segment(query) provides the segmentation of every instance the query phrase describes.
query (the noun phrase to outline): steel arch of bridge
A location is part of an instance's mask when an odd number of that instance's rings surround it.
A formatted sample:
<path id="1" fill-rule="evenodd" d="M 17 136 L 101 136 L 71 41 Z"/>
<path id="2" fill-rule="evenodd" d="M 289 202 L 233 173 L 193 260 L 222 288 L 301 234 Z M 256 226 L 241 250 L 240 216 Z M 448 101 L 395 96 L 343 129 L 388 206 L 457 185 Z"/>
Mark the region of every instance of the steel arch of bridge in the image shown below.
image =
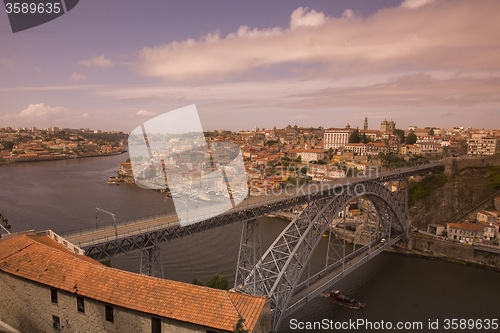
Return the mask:
<path id="1" fill-rule="evenodd" d="M 358 197 L 365 196 L 372 202 L 377 212 L 384 235 L 393 232 L 402 234 L 405 239 L 408 231 L 408 219 L 404 205 L 399 202 L 397 197 L 384 185 L 375 181 L 366 181 L 344 187 L 342 193 L 336 193 L 329 197 L 311 201 L 302 211 L 282 232 L 256 264 L 250 272 L 247 268 L 252 264 L 239 261 L 236 280 L 236 290 L 257 295 L 264 295 L 270 298 L 273 310 L 272 323 L 273 330 L 277 330 L 283 318 L 288 305 L 311 257 L 320 240 L 332 221 L 349 202 Z M 237 276 L 244 272 L 249 272 L 246 276 Z"/>

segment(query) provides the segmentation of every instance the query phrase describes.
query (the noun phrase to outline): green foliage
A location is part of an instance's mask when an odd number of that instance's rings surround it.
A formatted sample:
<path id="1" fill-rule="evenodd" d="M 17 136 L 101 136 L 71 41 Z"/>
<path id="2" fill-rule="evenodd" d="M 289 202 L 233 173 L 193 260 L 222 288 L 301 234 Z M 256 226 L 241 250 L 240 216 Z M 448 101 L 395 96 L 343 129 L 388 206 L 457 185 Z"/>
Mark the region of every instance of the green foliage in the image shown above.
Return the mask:
<path id="1" fill-rule="evenodd" d="M 278 141 L 269 140 L 265 142 L 265 146 L 271 146 L 275 144 L 277 144 L 280 142 Z"/>
<path id="2" fill-rule="evenodd" d="M 417 139 L 417 136 L 412 132 L 408 134 L 405 140 L 406 145 L 407 144 L 411 144 L 411 145 L 416 143 Z"/>
<path id="3" fill-rule="evenodd" d="M 202 286 L 204 286 L 204 283 L 200 280 L 196 278 L 195 277 L 192 281 L 192 284 Z"/>
<path id="4" fill-rule="evenodd" d="M 397 137 L 399 143 L 403 143 L 405 139 L 404 132 L 403 130 L 399 129 L 395 129 L 393 134 Z"/>
<path id="5" fill-rule="evenodd" d="M 11 141 L 2 141 L 4 142 L 0 142 L 3 147 L 4 147 L 3 150 L 10 151 L 13 149 L 14 145 L 15 144 Z"/>
<path id="6" fill-rule="evenodd" d="M 382 166 L 385 167 L 399 167 L 406 166 L 407 162 L 402 158 L 399 157 L 392 153 L 385 154 L 383 153 L 379 153 L 379 156 L 382 160 Z"/>
<path id="7" fill-rule="evenodd" d="M 492 191 L 496 191 L 500 190 L 500 167 L 498 166 L 487 166 L 486 169 L 491 175 L 491 178 L 487 185 L 488 190 Z"/>
<path id="8" fill-rule="evenodd" d="M 233 333 L 250 333 L 250 331 L 245 329 L 244 328 L 243 324 L 244 326 L 245 319 L 240 315 L 239 314 L 239 318 L 237 322 L 233 327 Z"/>
<path id="9" fill-rule="evenodd" d="M 102 263 L 103 265 L 108 267 L 112 267 L 111 262 L 111 261 L 112 260 L 109 259 L 101 261 L 101 265 Z"/>
<path id="10" fill-rule="evenodd" d="M 206 286 L 212 288 L 216 289 L 227 290 L 228 288 L 228 281 L 226 276 L 219 276 L 219 274 L 215 274 L 211 279 L 206 282 Z"/>
<path id="11" fill-rule="evenodd" d="M 228 130 L 215 130 L 213 131 L 206 131 L 204 132 L 204 136 L 208 138 L 211 137 L 224 136 L 228 136 L 232 134 L 232 132 Z"/>
<path id="12" fill-rule="evenodd" d="M 413 206 L 418 199 L 423 199 L 427 197 L 436 189 L 444 185 L 447 181 L 447 176 L 443 174 L 434 174 L 418 182 L 414 182 L 410 183 L 409 188 L 409 205 Z"/>
<path id="13" fill-rule="evenodd" d="M 53 138 L 57 138 L 63 140 L 70 140 L 70 135 L 66 134 L 65 131 L 61 131 L 54 133 L 52 136 Z"/>
<path id="14" fill-rule="evenodd" d="M 360 143 L 362 139 L 360 135 L 359 136 L 359 131 L 357 128 L 356 131 L 355 129 L 351 135 L 350 135 L 349 139 L 349 143 Z"/>
<path id="15" fill-rule="evenodd" d="M 365 145 L 366 144 L 373 141 L 370 137 L 366 136 L 366 134 L 363 134 L 362 137 L 362 141 Z"/>
<path id="16" fill-rule="evenodd" d="M 114 143 L 118 144 L 120 141 L 127 140 L 128 136 L 127 134 L 121 132 L 117 133 L 82 133 L 84 132 L 78 134 L 82 137 L 83 137 L 88 140 L 96 143 L 100 145 L 110 144 Z"/>

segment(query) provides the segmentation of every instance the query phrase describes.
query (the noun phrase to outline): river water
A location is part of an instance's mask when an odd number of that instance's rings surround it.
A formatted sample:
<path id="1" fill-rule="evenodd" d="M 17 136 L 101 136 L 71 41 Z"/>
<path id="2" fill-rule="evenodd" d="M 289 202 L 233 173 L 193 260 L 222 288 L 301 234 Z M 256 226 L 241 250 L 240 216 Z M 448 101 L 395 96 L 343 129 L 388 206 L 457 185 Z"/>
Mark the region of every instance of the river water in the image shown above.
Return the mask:
<path id="1" fill-rule="evenodd" d="M 337 284 L 334 288 L 365 303 L 366 307 L 361 310 L 353 310 L 336 304 L 321 295 L 282 322 L 279 332 L 317 332 L 334 331 L 357 332 L 385 332 L 389 321 L 393 326 L 393 331 L 410 332 L 477 332 L 478 320 L 493 319 L 500 320 L 498 305 L 500 301 L 500 273 L 484 269 L 419 258 L 383 253 L 369 262 Z M 159 192 L 145 190 L 131 184 L 108 185 L 107 180 L 128 156 L 118 156 L 32 163 L 21 163 L 0 167 L 0 212 L 9 219 L 13 232 L 31 229 L 40 230 L 51 229 L 62 235 L 84 228 L 113 223 L 111 215 L 100 212 L 96 214 L 96 207 L 116 214 L 117 221 L 171 211 L 172 205 Z M 240 223 L 162 245 L 162 260 L 165 278 L 189 283 L 194 277 L 206 281 L 215 273 L 226 275 L 230 283 L 234 282 L 241 228 Z M 264 250 L 286 225 L 286 221 L 268 218 L 261 218 L 261 240 Z M 140 253 L 134 252 L 127 255 L 118 256 L 112 260 L 113 267 L 138 272 Z M 358 318 L 370 322 L 374 329 L 370 330 L 365 325 L 342 330 L 311 329 L 306 326 L 328 322 L 331 328 Z M 319 246 L 311 265 L 311 271 L 324 265 L 327 241 L 326 237 Z M 446 329 L 447 319 L 474 319 L 466 324 L 457 322 L 457 329 Z M 410 325 L 422 323 L 422 329 L 394 329 L 399 321 Z M 429 330 L 429 319 L 434 323 L 438 321 L 438 330 Z"/>

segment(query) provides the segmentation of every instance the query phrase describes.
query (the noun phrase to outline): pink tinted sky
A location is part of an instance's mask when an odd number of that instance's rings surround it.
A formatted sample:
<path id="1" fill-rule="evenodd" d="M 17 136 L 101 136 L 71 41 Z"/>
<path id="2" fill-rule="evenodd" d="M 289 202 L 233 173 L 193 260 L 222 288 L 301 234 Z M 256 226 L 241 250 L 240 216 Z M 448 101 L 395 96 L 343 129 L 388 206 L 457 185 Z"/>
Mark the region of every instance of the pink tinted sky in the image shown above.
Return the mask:
<path id="1" fill-rule="evenodd" d="M 379 128 L 382 119 L 395 119 L 398 128 L 416 126 L 500 128 L 500 1 L 491 0 L 319 1 L 284 0 L 280 1 L 153 1 L 83 0 L 71 11 L 58 19 L 33 29 L 13 34 L 3 7 L 0 14 L 0 127 L 44 127 L 51 126 L 129 131 L 154 116 L 187 105 L 196 104 L 205 129 L 242 129 L 280 127 L 288 125 L 339 127 L 349 122 L 352 126 L 362 126 L 364 117 L 368 117 L 371 128 Z"/>

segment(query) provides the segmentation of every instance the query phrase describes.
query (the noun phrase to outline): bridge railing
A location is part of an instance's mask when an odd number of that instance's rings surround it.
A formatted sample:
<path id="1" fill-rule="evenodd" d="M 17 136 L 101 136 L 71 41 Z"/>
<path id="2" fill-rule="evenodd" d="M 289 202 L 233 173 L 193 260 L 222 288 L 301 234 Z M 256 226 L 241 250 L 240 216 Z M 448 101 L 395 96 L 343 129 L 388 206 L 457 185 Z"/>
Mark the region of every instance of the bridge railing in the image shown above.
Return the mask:
<path id="1" fill-rule="evenodd" d="M 90 240 L 83 242 L 78 242 L 79 246 L 84 248 L 89 246 L 132 236 L 165 229 L 171 227 L 175 227 L 179 226 L 178 219 L 173 220 L 166 223 L 156 224 L 156 225 L 131 231 L 119 231 L 119 228 L 125 226 L 130 222 L 136 224 L 147 221 L 156 220 L 161 220 L 170 217 L 177 216 L 177 214 L 170 214 L 168 215 L 160 214 L 155 216 L 127 222 L 128 223 L 121 223 L 116 226 L 117 230 L 115 234 L 115 227 L 109 225 L 104 228 L 98 229 L 92 228 L 85 230 L 81 230 L 76 233 L 65 235 L 65 238 L 69 238 L 79 236 L 87 233 L 90 235 L 96 231 L 107 229 L 114 233 L 107 236 L 92 238 Z M 224 213 L 225 214 L 231 214 L 237 212 L 255 208 L 265 205 L 271 205 L 275 203 L 284 201 L 283 198 L 275 198 L 275 199 L 263 202 L 250 203 L 246 205 L 236 207 Z M 208 212 L 203 214 L 196 214 L 192 216 L 193 220 L 206 220 L 214 216 Z M 295 196 L 287 196 L 286 199 L 290 200 L 295 198 Z M 185 210 L 180 212 L 186 213 Z"/>

